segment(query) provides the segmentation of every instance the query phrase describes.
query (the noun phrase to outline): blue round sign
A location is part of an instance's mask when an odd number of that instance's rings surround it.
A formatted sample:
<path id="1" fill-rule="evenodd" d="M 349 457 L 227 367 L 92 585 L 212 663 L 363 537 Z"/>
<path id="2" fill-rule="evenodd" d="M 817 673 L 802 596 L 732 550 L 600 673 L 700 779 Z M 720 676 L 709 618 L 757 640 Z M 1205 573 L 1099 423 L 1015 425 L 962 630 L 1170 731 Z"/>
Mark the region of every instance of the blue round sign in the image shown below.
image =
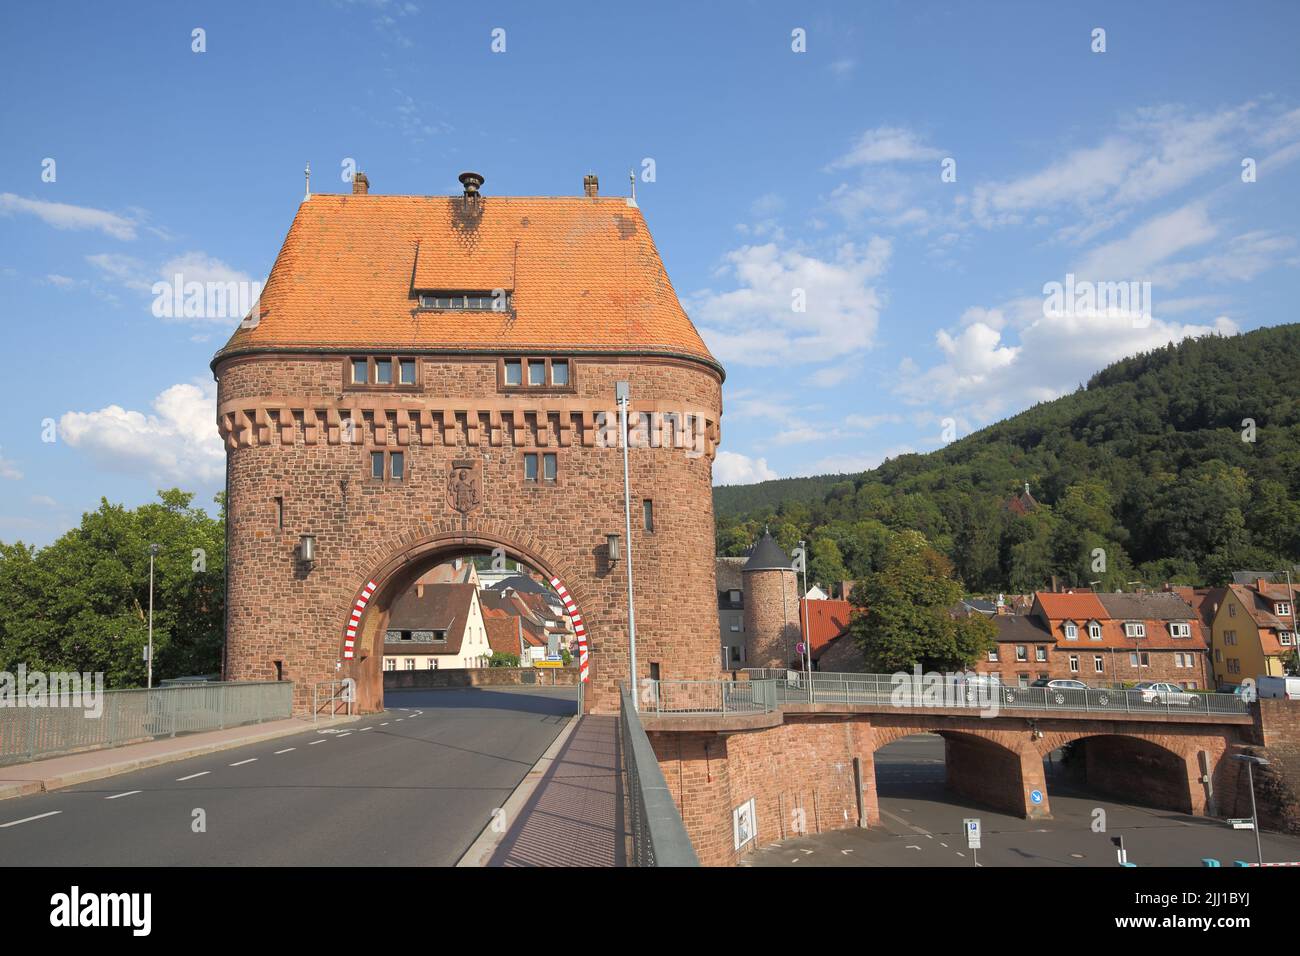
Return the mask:
<path id="1" fill-rule="evenodd" d="M 1043 797 L 1043 793 L 1039 790 L 1035 789 L 1030 792 L 1030 799 L 1033 804 L 1041 804 Z"/>

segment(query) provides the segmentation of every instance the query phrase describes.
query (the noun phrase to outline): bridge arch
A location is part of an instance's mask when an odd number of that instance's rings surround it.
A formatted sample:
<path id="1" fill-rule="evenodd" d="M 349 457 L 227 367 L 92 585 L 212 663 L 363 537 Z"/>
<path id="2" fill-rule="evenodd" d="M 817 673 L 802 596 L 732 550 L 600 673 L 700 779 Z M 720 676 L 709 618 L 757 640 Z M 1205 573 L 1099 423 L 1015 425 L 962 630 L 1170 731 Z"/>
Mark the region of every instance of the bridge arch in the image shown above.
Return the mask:
<path id="1" fill-rule="evenodd" d="M 407 534 L 395 545 L 369 557 L 361 566 L 367 568 L 353 593 L 350 605 L 339 609 L 338 663 L 341 676 L 356 680 L 358 711 L 365 713 L 383 709 L 382 639 L 393 603 L 428 569 L 450 557 L 498 554 L 509 560 L 520 561 L 545 575 L 566 604 L 579 638 L 579 669 L 588 671 L 591 637 L 581 611 L 585 598 L 580 584 L 572 584 L 577 578 L 546 545 L 528 536 L 501 529 L 476 528 L 472 531 L 426 528 Z"/>

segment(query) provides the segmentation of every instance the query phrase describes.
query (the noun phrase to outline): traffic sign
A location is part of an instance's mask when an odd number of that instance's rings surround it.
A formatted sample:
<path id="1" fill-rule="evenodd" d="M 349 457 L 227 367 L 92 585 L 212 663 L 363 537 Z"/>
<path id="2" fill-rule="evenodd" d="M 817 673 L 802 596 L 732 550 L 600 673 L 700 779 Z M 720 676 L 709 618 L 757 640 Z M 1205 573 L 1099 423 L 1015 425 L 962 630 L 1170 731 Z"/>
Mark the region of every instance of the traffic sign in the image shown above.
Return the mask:
<path id="1" fill-rule="evenodd" d="M 981 848 L 981 820 L 978 818 L 967 818 L 963 820 L 967 839 L 968 848 L 973 850 Z"/>
<path id="2" fill-rule="evenodd" d="M 1043 795 L 1040 790 L 1035 789 L 1030 791 L 1030 799 L 1033 804 L 1038 805 L 1042 803 Z"/>

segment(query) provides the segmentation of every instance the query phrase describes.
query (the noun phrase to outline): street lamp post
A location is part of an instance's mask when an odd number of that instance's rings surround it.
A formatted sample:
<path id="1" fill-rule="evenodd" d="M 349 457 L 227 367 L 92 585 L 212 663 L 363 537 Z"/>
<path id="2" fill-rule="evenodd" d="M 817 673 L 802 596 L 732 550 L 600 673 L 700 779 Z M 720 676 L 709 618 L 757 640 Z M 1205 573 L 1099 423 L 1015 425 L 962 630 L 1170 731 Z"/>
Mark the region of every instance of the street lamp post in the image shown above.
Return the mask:
<path id="1" fill-rule="evenodd" d="M 1251 800 L 1251 811 L 1252 827 L 1254 831 L 1257 848 L 1257 861 L 1261 866 L 1263 863 L 1262 848 L 1258 822 L 1253 777 L 1253 767 L 1257 765 L 1262 766 L 1269 766 L 1269 761 L 1264 758 L 1247 754 L 1235 754 L 1232 759 L 1245 763 L 1248 769 L 1248 782 Z"/>
<path id="2" fill-rule="evenodd" d="M 150 565 L 149 598 L 148 625 L 148 665 L 147 688 L 152 689 L 153 663 L 153 607 L 154 585 L 154 568 L 155 558 L 160 550 L 160 546 L 154 542 L 149 545 Z"/>
<path id="3" fill-rule="evenodd" d="M 617 381 L 615 389 L 620 418 L 620 435 L 622 447 L 625 515 L 626 565 L 628 614 L 629 652 L 629 682 L 634 711 L 639 711 L 639 694 L 637 683 L 636 641 L 633 588 L 632 546 L 630 507 L 630 491 L 628 445 L 628 406 L 630 398 L 630 387 L 628 381 Z"/>

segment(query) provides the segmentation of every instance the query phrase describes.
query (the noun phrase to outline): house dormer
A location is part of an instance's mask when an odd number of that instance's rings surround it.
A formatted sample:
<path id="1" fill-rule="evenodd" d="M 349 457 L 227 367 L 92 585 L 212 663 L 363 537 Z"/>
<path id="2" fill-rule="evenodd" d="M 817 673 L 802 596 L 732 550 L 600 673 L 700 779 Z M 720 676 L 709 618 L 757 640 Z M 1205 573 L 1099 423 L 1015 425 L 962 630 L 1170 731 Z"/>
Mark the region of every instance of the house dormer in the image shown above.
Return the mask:
<path id="1" fill-rule="evenodd" d="M 1191 638 L 1191 627 L 1189 622 L 1183 621 L 1172 621 L 1168 623 L 1169 634 L 1173 638 Z"/>
<path id="2" fill-rule="evenodd" d="M 1099 641 L 1102 639 L 1102 626 L 1100 621 L 1094 619 L 1087 622 L 1087 632 L 1090 640 Z"/>
<path id="3" fill-rule="evenodd" d="M 1126 637 L 1132 639 L 1140 639 L 1146 636 L 1145 624 L 1141 621 L 1126 621 L 1124 625 Z"/>
<path id="4" fill-rule="evenodd" d="M 1079 628 L 1076 621 L 1067 619 L 1061 625 L 1065 639 L 1068 640 L 1077 640 Z"/>

